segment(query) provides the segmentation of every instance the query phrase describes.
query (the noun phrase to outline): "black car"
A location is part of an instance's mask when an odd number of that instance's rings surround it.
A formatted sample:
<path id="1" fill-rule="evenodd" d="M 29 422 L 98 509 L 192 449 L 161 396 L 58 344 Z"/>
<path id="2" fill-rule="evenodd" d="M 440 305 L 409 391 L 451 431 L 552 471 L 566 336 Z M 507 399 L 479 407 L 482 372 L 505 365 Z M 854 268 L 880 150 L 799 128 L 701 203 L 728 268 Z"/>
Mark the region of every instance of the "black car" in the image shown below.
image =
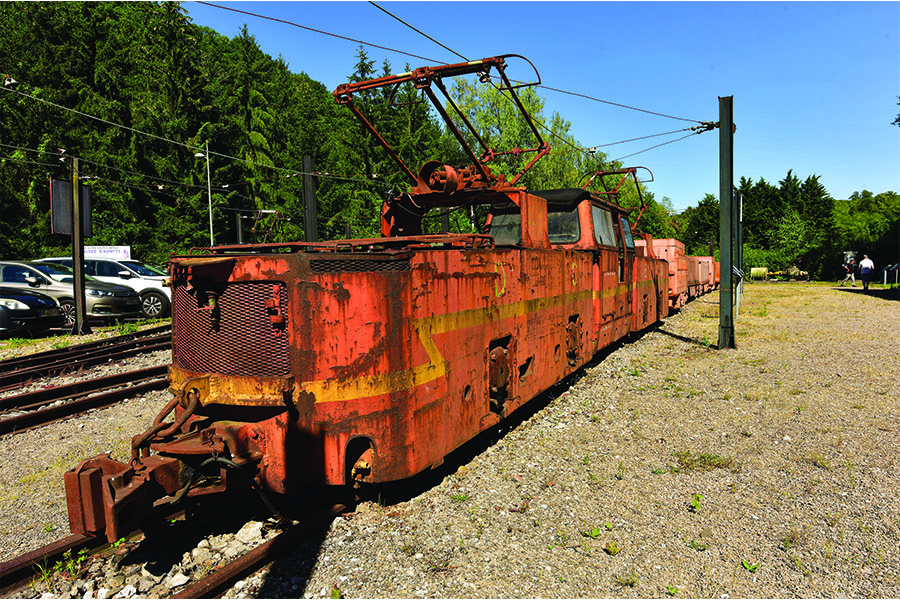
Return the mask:
<path id="1" fill-rule="evenodd" d="M 29 290 L 0 287 L 0 335 L 13 334 L 24 332 L 30 333 L 41 332 L 51 328 L 61 327 L 65 326 L 65 318 L 56 300 L 48 295 Z"/>

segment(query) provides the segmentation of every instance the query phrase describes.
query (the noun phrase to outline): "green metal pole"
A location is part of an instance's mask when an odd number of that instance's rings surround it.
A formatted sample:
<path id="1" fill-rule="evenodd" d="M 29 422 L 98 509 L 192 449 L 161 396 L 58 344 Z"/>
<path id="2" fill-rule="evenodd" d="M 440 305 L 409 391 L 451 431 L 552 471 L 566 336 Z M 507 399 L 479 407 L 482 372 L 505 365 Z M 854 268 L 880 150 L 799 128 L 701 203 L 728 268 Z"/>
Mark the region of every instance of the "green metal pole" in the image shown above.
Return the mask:
<path id="1" fill-rule="evenodd" d="M 719 197 L 720 203 L 720 252 L 721 274 L 718 349 L 735 348 L 733 302 L 733 228 L 732 221 L 734 217 L 733 204 L 733 141 L 734 128 L 733 121 L 733 96 L 719 97 L 720 191 Z"/>

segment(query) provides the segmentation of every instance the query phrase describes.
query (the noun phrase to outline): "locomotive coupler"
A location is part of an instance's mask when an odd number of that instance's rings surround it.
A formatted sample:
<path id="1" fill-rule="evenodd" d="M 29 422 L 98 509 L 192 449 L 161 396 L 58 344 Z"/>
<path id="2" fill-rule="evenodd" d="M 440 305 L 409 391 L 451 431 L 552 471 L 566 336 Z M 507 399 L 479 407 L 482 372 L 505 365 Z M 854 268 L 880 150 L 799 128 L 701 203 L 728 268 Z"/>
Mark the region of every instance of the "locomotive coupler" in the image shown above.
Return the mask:
<path id="1" fill-rule="evenodd" d="M 132 458 L 128 464 L 113 460 L 106 454 L 87 459 L 65 474 L 66 497 L 71 532 L 97 536 L 105 532 L 108 540 L 113 542 L 138 527 L 142 521 L 158 510 L 186 498 L 222 492 L 228 487 L 228 473 L 240 473 L 238 484 L 246 484 L 247 477 L 268 507 L 278 516 L 256 480 L 265 442 L 264 430 L 258 424 L 235 421 L 207 421 L 195 412 L 201 405 L 199 388 L 204 389 L 202 377 L 187 381 L 157 416 L 149 429 L 132 439 Z M 163 422 L 174 410 L 176 415 L 174 422 Z"/>

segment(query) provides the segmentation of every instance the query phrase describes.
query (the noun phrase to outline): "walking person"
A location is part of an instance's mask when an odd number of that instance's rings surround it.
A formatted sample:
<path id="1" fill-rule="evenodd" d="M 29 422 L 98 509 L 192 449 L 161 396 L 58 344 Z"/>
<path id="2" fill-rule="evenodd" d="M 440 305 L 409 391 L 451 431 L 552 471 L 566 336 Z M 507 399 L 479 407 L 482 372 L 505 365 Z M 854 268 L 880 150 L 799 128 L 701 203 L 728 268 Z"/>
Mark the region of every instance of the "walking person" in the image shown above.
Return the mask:
<path id="1" fill-rule="evenodd" d="M 864 290 L 868 290 L 870 281 L 874 271 L 874 262 L 865 254 L 863 259 L 860 263 L 860 271 Z"/>
<path id="2" fill-rule="evenodd" d="M 845 276 L 843 280 L 840 284 L 842 288 L 849 279 L 852 283 L 851 287 L 855 287 L 855 272 L 856 266 L 855 262 L 852 258 L 849 262 L 844 264 L 843 268 L 845 272 Z"/>

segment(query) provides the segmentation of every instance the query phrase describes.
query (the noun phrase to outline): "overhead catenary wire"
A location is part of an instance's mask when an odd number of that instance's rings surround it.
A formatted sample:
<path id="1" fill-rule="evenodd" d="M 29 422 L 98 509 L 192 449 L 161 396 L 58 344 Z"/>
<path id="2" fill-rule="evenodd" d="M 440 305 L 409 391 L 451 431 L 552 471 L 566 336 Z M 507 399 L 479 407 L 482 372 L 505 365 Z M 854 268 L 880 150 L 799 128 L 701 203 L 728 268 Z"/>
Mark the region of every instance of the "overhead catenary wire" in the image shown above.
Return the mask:
<path id="1" fill-rule="evenodd" d="M 136 129 L 74 109 L 16 90 L 5 88 L 0 88 L 30 99 L 35 100 L 84 117 L 96 120 L 105 124 L 123 129 L 131 132 L 174 144 L 194 151 L 207 150 L 204 148 L 190 145 Z M 209 155 L 229 160 L 289 173 L 292 176 L 310 175 L 327 178 L 370 183 L 381 183 L 365 179 L 333 175 L 326 172 L 315 172 L 309 173 L 299 170 L 260 163 L 213 151 L 209 151 Z M 146 175 L 144 176 L 152 178 L 154 176 Z M 118 167 L 106 167 L 115 169 Z M 10 146 L 18 149 L 18 147 Z"/>
<path id="2" fill-rule="evenodd" d="M 328 36 L 391 52 L 424 60 L 436 64 L 447 65 L 447 62 L 414 54 L 409 52 L 361 40 L 348 37 L 303 25 L 287 20 L 238 9 L 200 0 L 196 3 L 284 24 Z M 691 122 L 701 123 L 701 120 L 679 117 L 660 112 L 643 109 L 625 104 L 604 100 L 588 95 L 539 84 L 540 88 L 571 95 L 601 103 L 667 118 Z M 430 36 L 421 32 L 398 17 L 376 5 L 380 9 L 400 22 L 465 60 L 469 60 L 462 55 L 450 49 Z"/>
<path id="3" fill-rule="evenodd" d="M 387 10 L 375 2 L 370 0 L 369 3 L 398 21 L 422 35 L 458 57 L 466 61 L 470 61 L 467 57 L 453 50 L 439 41 L 408 23 L 396 15 Z"/>
<path id="4" fill-rule="evenodd" d="M 529 115 L 529 119 L 544 130 L 552 137 L 568 145 L 579 152 L 590 154 L 599 147 L 604 147 L 666 135 L 670 135 L 688 130 L 689 128 L 675 131 L 639 137 L 626 140 L 593 146 L 588 149 L 581 148 L 564 137 L 556 133 L 539 119 Z M 623 104 L 600 99 L 588 95 L 547 86 L 539 83 L 536 87 L 623 108 L 677 120 L 700 123 L 704 125 L 709 124 L 703 121 L 678 117 L 659 112 L 642 109 Z M 467 57 L 459 53 L 427 34 L 370 0 L 371 4 L 406 26 L 464 60 L 469 61 Z M 684 139 L 688 136 L 657 145 L 626 156 L 625 158 L 651 150 L 658 147 Z M 505 94 L 503 89 L 491 82 L 492 86 L 508 100 L 513 100 Z M 701 133 L 707 129 L 702 129 L 694 133 Z M 611 162 L 615 162 L 622 159 L 616 159 Z"/>
<path id="5" fill-rule="evenodd" d="M 281 23 L 320 34 L 384 50 L 435 63 L 443 64 L 447 63 L 419 55 L 407 52 L 401 50 L 364 41 L 306 26 L 293 22 L 231 7 L 203 1 L 198 1 L 197 3 L 220 9 Z"/>

